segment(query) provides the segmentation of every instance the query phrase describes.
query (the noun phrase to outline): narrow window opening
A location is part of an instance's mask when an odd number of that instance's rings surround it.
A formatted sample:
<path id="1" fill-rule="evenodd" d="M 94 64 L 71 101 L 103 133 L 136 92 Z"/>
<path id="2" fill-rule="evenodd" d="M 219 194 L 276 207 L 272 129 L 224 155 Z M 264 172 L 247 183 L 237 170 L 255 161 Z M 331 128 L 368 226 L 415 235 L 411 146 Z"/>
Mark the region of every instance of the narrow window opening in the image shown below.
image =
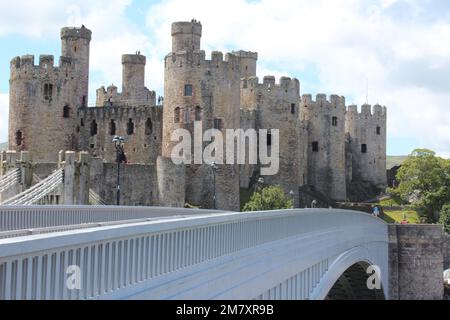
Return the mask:
<path id="1" fill-rule="evenodd" d="M 333 117 L 332 120 L 332 126 L 333 126 L 337 127 L 338 125 L 338 118 L 337 117 Z"/>
<path id="2" fill-rule="evenodd" d="M 377 126 L 376 131 L 377 135 L 381 135 L 381 127 L 379 126 Z"/>
<path id="3" fill-rule="evenodd" d="M 66 104 L 63 108 L 63 118 L 70 118 L 70 107 L 67 105 Z"/>
<path id="4" fill-rule="evenodd" d="M 16 133 L 16 144 L 17 146 L 21 146 L 22 145 L 23 135 L 21 131 L 19 129 Z"/>
<path id="5" fill-rule="evenodd" d="M 296 113 L 296 104 L 291 104 L 291 114 L 295 115 Z"/>
<path id="6" fill-rule="evenodd" d="M 181 112 L 180 108 L 176 108 L 174 112 L 174 123 L 180 123 L 180 112 Z"/>
<path id="7" fill-rule="evenodd" d="M 83 96 L 82 99 L 82 107 L 86 107 L 87 101 L 87 100 L 86 96 Z"/>
<path id="8" fill-rule="evenodd" d="M 187 84 L 186 86 L 185 84 L 185 89 L 184 96 L 189 97 L 193 96 L 193 86 L 189 84 Z"/>
<path id="9" fill-rule="evenodd" d="M 200 106 L 197 106 L 195 110 L 195 121 L 201 121 L 202 119 L 202 110 Z"/>
<path id="10" fill-rule="evenodd" d="M 49 101 L 52 99 L 53 91 L 53 85 L 51 84 L 46 83 L 45 85 L 44 83 L 44 100 Z"/>
<path id="11" fill-rule="evenodd" d="M 363 153 L 367 153 L 368 148 L 367 150 L 367 144 L 362 144 L 361 147 L 361 152 Z"/>
<path id="12" fill-rule="evenodd" d="M 319 143 L 317 142 L 313 142 L 312 145 L 312 151 L 315 152 L 319 152 Z"/>
<path id="13" fill-rule="evenodd" d="M 133 135 L 134 133 L 134 124 L 131 118 L 130 118 L 128 123 L 127 126 L 127 134 L 129 135 Z"/>
<path id="14" fill-rule="evenodd" d="M 150 135 L 153 133 L 153 124 L 150 118 L 148 118 L 145 124 L 145 135 L 149 136 Z"/>
<path id="15" fill-rule="evenodd" d="M 98 134 L 98 126 L 95 120 L 94 119 L 91 123 L 91 136 L 94 136 Z"/>
<path id="16" fill-rule="evenodd" d="M 223 129 L 223 119 L 214 119 L 214 129 L 221 130 Z"/>
<path id="17" fill-rule="evenodd" d="M 84 120 L 82 117 L 80 121 L 80 126 L 83 127 L 84 127 L 85 123 L 84 125 Z"/>
<path id="18" fill-rule="evenodd" d="M 109 127 L 110 135 L 115 136 L 116 134 L 116 125 L 114 120 L 111 120 Z"/>

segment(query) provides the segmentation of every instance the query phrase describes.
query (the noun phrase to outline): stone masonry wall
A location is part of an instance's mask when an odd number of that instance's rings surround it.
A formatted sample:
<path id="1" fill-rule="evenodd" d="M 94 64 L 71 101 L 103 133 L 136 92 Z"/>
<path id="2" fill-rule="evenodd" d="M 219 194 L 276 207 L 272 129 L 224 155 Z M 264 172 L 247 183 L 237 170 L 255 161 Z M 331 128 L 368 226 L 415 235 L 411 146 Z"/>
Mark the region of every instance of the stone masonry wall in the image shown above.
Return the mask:
<path id="1" fill-rule="evenodd" d="M 390 296 L 391 300 L 441 300 L 443 297 L 443 271 L 444 267 L 443 254 L 443 230 L 441 225 L 389 225 L 389 266 Z"/>

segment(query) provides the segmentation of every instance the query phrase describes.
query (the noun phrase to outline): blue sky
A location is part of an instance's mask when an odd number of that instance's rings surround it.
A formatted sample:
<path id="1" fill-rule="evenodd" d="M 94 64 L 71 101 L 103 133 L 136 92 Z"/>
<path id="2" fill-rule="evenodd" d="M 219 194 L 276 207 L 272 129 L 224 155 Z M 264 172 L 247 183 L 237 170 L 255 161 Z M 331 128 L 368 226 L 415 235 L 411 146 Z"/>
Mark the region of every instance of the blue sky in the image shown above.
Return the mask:
<path id="1" fill-rule="evenodd" d="M 54 54 L 57 62 L 60 51 L 59 31 L 62 26 L 84 24 L 94 32 L 91 46 L 90 101 L 95 101 L 95 90 L 102 85 L 121 84 L 121 54 L 139 50 L 147 56 L 146 82 L 148 87 L 163 95 L 163 58 L 170 50 L 170 24 L 175 21 L 197 19 L 203 23 L 202 47 L 209 53 L 213 50 L 228 51 L 239 49 L 259 51 L 258 76 L 268 75 L 297 77 L 301 82 L 302 93 L 321 93 L 345 95 L 348 104 L 363 104 L 366 99 L 366 84 L 369 79 L 369 104 L 379 103 L 388 107 L 388 153 L 392 155 L 409 154 L 415 147 L 428 147 L 450 158 L 450 1 L 441 0 L 369 0 L 365 1 L 349 0 L 266 0 L 256 1 L 234 0 L 225 1 L 181 0 L 154 1 L 126 0 L 40 0 L 36 1 L 16 0 L 13 7 L 8 1 L 0 0 L 0 142 L 7 139 L 9 61 L 15 56 L 34 53 L 37 61 L 39 54 Z"/>

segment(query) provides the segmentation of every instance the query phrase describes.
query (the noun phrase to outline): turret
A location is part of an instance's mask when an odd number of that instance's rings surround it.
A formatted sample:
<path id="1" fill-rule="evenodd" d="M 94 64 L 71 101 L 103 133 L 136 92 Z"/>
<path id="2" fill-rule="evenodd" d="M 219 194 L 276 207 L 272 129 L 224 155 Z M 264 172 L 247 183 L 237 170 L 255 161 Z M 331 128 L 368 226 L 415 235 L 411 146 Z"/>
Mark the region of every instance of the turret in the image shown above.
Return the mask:
<path id="1" fill-rule="evenodd" d="M 62 52 L 62 56 L 70 58 L 74 61 L 75 67 L 75 73 L 77 76 L 77 88 L 75 88 L 77 97 L 76 98 L 78 107 L 87 105 L 89 77 L 89 66 L 90 44 L 92 33 L 90 30 L 83 26 L 79 28 L 66 27 L 61 30 Z"/>
<path id="2" fill-rule="evenodd" d="M 255 77 L 257 73 L 257 66 L 258 54 L 255 52 L 250 52 L 244 51 L 240 51 L 234 52 L 232 53 L 240 59 L 241 73 L 241 78 L 244 78 Z"/>
<path id="3" fill-rule="evenodd" d="M 172 24 L 172 52 L 200 50 L 200 46 L 202 33 L 202 27 L 201 23 L 196 21 L 195 19 L 190 22 L 176 22 Z"/>
<path id="4" fill-rule="evenodd" d="M 146 100 L 145 79 L 145 73 L 146 57 L 142 55 L 138 54 L 132 55 L 122 55 L 123 74 L 122 78 L 123 84 L 122 92 L 123 98 L 127 100 L 142 101 Z"/>

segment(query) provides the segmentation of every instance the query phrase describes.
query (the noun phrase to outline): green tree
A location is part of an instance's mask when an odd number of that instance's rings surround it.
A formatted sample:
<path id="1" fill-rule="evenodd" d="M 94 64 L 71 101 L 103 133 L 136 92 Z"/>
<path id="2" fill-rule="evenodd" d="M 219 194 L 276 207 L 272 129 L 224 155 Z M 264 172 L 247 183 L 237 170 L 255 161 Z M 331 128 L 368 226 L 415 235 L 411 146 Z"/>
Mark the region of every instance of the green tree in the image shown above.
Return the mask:
<path id="1" fill-rule="evenodd" d="M 284 209 L 292 209 L 294 206 L 294 201 L 286 197 L 283 190 L 280 186 L 271 186 L 263 189 L 259 192 L 255 192 L 252 196 L 249 202 L 244 206 L 243 211 L 247 212 L 252 211 L 262 211 Z"/>
<path id="2" fill-rule="evenodd" d="M 446 232 L 449 233 L 450 233 L 450 204 L 446 204 L 448 205 L 444 205 L 440 213 L 439 225 L 440 224 L 442 224 L 443 225 Z"/>
<path id="3" fill-rule="evenodd" d="M 436 156 L 435 152 L 427 149 L 416 149 L 403 164 L 397 175 L 397 179 L 399 182 L 398 188 L 391 190 L 393 196 L 399 198 L 404 203 L 411 203 L 416 210 L 430 222 L 435 222 L 439 211 L 445 203 L 450 203 L 450 160 L 446 160 Z"/>

